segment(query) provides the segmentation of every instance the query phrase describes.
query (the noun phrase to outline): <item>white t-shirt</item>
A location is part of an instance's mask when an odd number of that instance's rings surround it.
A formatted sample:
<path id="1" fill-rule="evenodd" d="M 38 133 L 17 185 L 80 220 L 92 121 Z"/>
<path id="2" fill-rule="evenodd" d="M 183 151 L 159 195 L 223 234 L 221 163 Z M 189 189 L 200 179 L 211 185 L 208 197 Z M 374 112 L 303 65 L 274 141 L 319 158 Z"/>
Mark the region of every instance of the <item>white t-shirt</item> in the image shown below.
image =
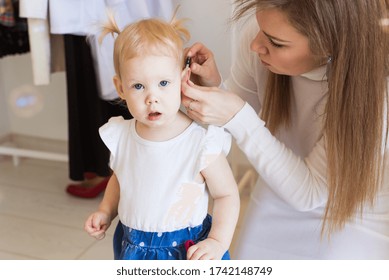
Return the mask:
<path id="1" fill-rule="evenodd" d="M 225 85 L 229 90 L 239 95 L 248 102 L 242 109 L 225 127 L 233 136 L 260 176 L 251 196 L 234 258 L 241 259 L 389 259 L 389 175 L 385 174 L 382 188 L 373 207 L 366 206 L 362 217 L 358 215 L 355 220 L 346 224 L 345 229 L 332 235 L 330 243 L 325 237 L 321 240 L 322 219 L 328 195 L 326 170 L 327 162 L 324 139 L 322 134 L 324 111 L 326 101 L 327 83 L 325 75 L 325 66 L 300 76 L 292 77 L 293 93 L 291 100 L 291 123 L 289 127 L 283 128 L 274 136 L 269 132 L 264 123 L 259 117 L 265 89 L 267 71 L 261 64 L 256 54 L 249 50 L 250 43 L 258 31 L 257 23 L 253 20 L 243 33 L 231 74 Z M 389 170 L 389 157 L 386 156 L 385 171 Z"/>
<path id="2" fill-rule="evenodd" d="M 221 128 L 210 125 L 207 130 L 194 122 L 181 134 L 167 141 L 157 142 L 145 140 L 138 135 L 135 128 L 136 120 L 125 120 L 121 117 L 112 117 L 100 130 L 101 137 L 111 152 L 111 158 L 110 165 L 119 180 L 120 188 L 120 199 L 118 211 L 121 222 L 128 227 L 149 232 L 168 232 L 188 227 L 199 226 L 207 215 L 208 203 L 208 192 L 205 183 L 199 183 L 196 179 L 201 171 L 207 167 L 212 161 L 222 153 L 228 154 L 231 144 L 231 136 Z"/>

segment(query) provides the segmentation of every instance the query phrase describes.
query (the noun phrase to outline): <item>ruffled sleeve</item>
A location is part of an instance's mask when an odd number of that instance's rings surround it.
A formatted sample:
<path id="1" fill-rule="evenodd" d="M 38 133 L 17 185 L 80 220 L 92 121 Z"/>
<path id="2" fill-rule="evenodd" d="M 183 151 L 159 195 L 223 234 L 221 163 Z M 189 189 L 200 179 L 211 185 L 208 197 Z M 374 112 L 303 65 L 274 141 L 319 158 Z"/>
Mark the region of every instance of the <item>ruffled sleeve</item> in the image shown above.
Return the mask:
<path id="1" fill-rule="evenodd" d="M 201 148 L 199 160 L 198 171 L 202 171 L 208 166 L 222 153 L 227 156 L 230 150 L 231 146 L 231 139 L 232 139 L 231 135 L 222 128 L 217 126 L 209 125 L 205 136 L 204 137 Z"/>
<path id="2" fill-rule="evenodd" d="M 117 152 L 120 141 L 120 138 L 123 133 L 125 129 L 129 125 L 126 125 L 126 120 L 124 120 L 122 116 L 117 116 L 119 117 L 114 117 L 110 118 L 108 122 L 101 127 L 99 129 L 100 136 L 104 143 L 110 151 L 111 153 L 111 157 L 110 164 L 112 168 L 113 161 Z"/>

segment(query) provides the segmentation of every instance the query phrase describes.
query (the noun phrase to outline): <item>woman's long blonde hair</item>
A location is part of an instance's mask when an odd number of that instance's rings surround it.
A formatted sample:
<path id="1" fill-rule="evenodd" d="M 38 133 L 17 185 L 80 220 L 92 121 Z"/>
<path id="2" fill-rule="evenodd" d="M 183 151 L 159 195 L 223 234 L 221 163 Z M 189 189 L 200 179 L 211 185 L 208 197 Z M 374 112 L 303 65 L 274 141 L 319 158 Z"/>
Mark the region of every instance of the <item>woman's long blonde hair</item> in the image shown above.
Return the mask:
<path id="1" fill-rule="evenodd" d="M 121 63 L 137 56 L 149 54 L 170 56 L 176 58 L 178 62 L 184 64 L 184 43 L 190 39 L 190 34 L 183 24 L 186 19 L 177 19 L 176 14 L 179 7 L 177 7 L 169 23 L 159 18 L 148 18 L 137 21 L 128 25 L 121 31 L 117 25 L 112 12 L 108 12 L 108 22 L 102 26 L 102 31 L 99 40 L 102 41 L 108 33 L 116 37 L 114 45 L 114 52 L 113 56 L 116 75 L 120 78 L 120 67 Z"/>
<path id="2" fill-rule="evenodd" d="M 389 50 L 388 34 L 382 31 L 382 19 L 388 18 L 387 0 L 236 0 L 235 20 L 261 9 L 275 8 L 285 13 L 289 21 L 299 32 L 308 37 L 312 53 L 324 56 L 330 56 L 332 60 L 329 65 L 328 80 L 328 99 L 325 111 L 324 133 L 326 141 L 328 185 L 329 196 L 325 211 L 322 232 L 327 232 L 329 238 L 331 233 L 344 227 L 347 221 L 362 211 L 366 203 L 373 204 L 381 184 L 383 168 L 383 139 L 387 138 L 386 124 L 388 120 L 387 110 L 388 92 L 387 86 Z M 267 122 L 267 127 L 274 133 L 281 125 L 288 125 L 290 118 L 289 101 L 292 89 L 290 76 L 269 73 L 262 118 Z"/>

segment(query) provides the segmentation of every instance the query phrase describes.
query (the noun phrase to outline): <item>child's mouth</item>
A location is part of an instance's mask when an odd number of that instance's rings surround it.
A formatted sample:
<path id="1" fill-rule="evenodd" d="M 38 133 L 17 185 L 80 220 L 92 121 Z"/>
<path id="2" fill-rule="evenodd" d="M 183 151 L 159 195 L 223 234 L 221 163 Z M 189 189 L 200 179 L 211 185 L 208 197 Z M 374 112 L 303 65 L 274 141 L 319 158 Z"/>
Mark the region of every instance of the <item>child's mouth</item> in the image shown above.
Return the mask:
<path id="1" fill-rule="evenodd" d="M 152 112 L 151 114 L 150 112 L 148 116 L 149 120 L 157 120 L 162 114 L 158 112 Z"/>

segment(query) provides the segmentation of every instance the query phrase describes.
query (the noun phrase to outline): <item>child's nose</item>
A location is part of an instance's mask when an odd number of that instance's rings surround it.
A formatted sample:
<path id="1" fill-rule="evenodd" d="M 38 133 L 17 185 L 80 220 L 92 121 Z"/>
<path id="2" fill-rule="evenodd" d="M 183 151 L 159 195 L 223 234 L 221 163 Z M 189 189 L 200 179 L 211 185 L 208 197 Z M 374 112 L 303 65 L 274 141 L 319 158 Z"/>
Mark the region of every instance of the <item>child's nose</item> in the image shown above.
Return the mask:
<path id="1" fill-rule="evenodd" d="M 156 95 L 152 94 L 149 94 L 146 100 L 146 102 L 149 106 L 150 105 L 154 103 L 158 103 L 158 97 L 157 99 Z"/>

